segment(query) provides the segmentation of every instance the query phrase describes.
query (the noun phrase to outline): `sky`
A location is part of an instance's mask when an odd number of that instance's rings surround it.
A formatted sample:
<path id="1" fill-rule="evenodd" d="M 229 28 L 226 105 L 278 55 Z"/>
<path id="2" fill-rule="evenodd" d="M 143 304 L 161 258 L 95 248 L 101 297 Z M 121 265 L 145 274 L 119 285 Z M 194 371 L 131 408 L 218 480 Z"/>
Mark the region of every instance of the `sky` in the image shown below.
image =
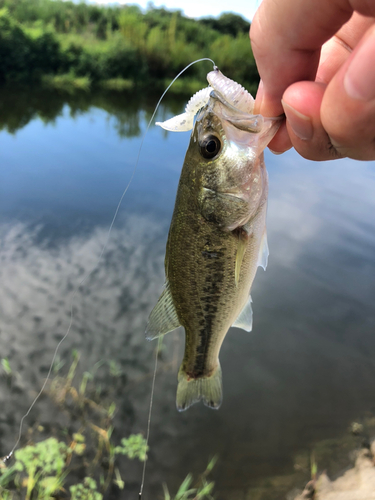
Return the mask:
<path id="1" fill-rule="evenodd" d="M 261 2 L 261 0 L 237 0 L 233 3 L 223 0 L 154 0 L 153 3 L 156 7 L 160 7 L 164 6 L 168 9 L 179 9 L 184 11 L 185 15 L 191 17 L 199 17 L 211 15 L 215 17 L 219 16 L 223 12 L 234 12 L 251 21 L 257 8 Z M 117 3 L 118 4 L 132 4 L 136 3 L 145 9 L 149 0 L 136 0 L 132 1 L 122 0 L 91 0 L 91 3 L 106 5 Z"/>

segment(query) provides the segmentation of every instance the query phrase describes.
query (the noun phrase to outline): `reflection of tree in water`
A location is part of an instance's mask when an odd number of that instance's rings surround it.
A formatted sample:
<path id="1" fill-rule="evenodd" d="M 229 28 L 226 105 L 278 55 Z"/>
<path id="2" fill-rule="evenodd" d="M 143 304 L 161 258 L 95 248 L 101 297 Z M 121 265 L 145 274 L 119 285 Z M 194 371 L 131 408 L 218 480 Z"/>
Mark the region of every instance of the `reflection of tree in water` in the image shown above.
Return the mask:
<path id="1" fill-rule="evenodd" d="M 72 331 L 58 354 L 65 359 L 74 347 L 84 354 L 83 365 L 92 366 L 100 359 L 116 359 L 128 376 L 140 377 L 147 371 L 153 346 L 143 338 L 148 315 L 156 302 L 163 284 L 163 258 L 166 229 L 145 217 L 131 216 L 124 223 L 122 228 L 114 228 L 100 264 L 95 268 L 101 248 L 106 238 L 107 228 L 98 227 L 87 234 L 79 234 L 60 242 L 58 247 L 51 246 L 47 240 L 40 240 L 39 234 L 42 226 L 31 228 L 22 223 L 0 224 L 1 245 L 0 258 L 3 263 L 0 272 L 0 332 L 1 358 L 9 358 L 13 370 L 21 375 L 19 390 L 26 396 L 20 400 L 19 395 L 6 388 L 6 380 L 0 377 L 0 406 L 7 409 L 8 418 L 0 422 L 0 437 L 9 423 L 13 421 L 12 436 L 16 430 L 17 423 L 30 402 L 27 391 L 36 390 L 41 384 L 41 373 L 46 374 L 55 347 L 68 327 L 72 294 L 83 278 L 88 277 L 73 300 L 75 314 Z"/>
<path id="2" fill-rule="evenodd" d="M 158 299 L 164 280 L 163 260 L 167 227 L 149 217 L 130 216 L 114 228 L 100 263 L 80 288 L 74 299 L 74 320 L 70 334 L 59 350 L 59 360 L 66 363 L 61 372 L 66 373 L 71 363 L 71 354 L 73 347 L 82 355 L 76 376 L 79 381 L 84 371 L 92 371 L 95 366 L 115 362 L 122 374 L 121 382 L 112 394 L 116 405 L 115 428 L 120 436 L 143 432 L 146 426 L 155 343 L 146 342 L 144 332 L 148 315 Z M 57 344 L 67 330 L 73 291 L 96 263 L 107 234 L 107 228 L 99 226 L 89 233 L 73 235 L 53 247 L 47 238 L 40 239 L 41 228 L 17 222 L 0 224 L 0 325 L 1 358 L 8 358 L 14 377 L 11 386 L 0 373 L 0 457 L 8 453 L 14 443 L 21 419 L 43 382 Z M 165 417 L 166 413 L 178 417 L 174 403 L 178 364 L 176 359 L 181 359 L 182 335 L 174 335 L 166 345 L 160 360 L 156 394 L 163 392 L 164 412 L 154 414 L 154 420 L 163 440 L 169 432 L 169 419 Z M 21 446 L 28 438 L 27 430 L 38 421 L 49 433 L 51 428 L 59 428 L 61 418 L 44 395 L 37 403 L 24 425 Z M 95 373 L 95 383 L 103 399 L 113 388 L 113 380 L 108 377 L 108 370 L 98 369 Z M 136 463 L 126 464 L 128 488 L 135 494 L 139 488 L 140 466 Z M 160 464 L 168 460 L 164 448 L 156 446 L 152 453 Z M 160 488 L 159 468 L 149 475 L 149 481 Z M 72 421 L 78 418 L 72 413 Z"/>
<path id="3" fill-rule="evenodd" d="M 56 117 L 60 115 L 64 102 L 58 94 L 52 95 L 40 88 L 35 90 L 27 89 L 16 91 L 9 88 L 3 88 L 0 97 L 0 130 L 6 130 L 10 133 L 14 133 L 28 124 L 29 122 L 38 117 L 47 123 L 53 123 Z"/>
<path id="4" fill-rule="evenodd" d="M 111 117 L 115 117 L 115 122 L 113 127 L 117 133 L 121 137 L 135 137 L 139 136 L 141 132 L 140 125 L 140 111 L 126 109 L 128 110 L 117 110 L 113 113 L 111 113 Z"/>
<path id="5" fill-rule="evenodd" d="M 40 87 L 19 89 L 3 88 L 0 97 L 0 130 L 5 130 L 13 134 L 24 127 L 35 118 L 40 118 L 45 124 L 53 124 L 58 116 L 61 116 L 64 106 L 68 105 L 70 109 L 70 116 L 74 118 L 89 111 L 91 107 L 96 107 L 109 113 L 115 120 L 114 127 L 120 137 L 138 137 L 141 133 L 141 124 L 144 118 L 149 121 L 160 96 L 142 93 L 97 91 L 91 92 L 79 91 L 69 94 Z M 158 119 L 163 120 L 169 115 L 179 114 L 187 99 L 176 96 L 167 96 L 160 108 L 158 114 Z"/>

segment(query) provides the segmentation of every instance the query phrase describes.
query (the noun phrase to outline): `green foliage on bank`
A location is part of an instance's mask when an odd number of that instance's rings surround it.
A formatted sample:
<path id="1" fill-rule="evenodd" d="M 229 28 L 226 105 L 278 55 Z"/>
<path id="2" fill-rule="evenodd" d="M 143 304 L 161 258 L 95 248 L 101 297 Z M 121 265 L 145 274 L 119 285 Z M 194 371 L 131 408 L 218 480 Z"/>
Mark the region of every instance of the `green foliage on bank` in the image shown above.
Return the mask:
<path id="1" fill-rule="evenodd" d="M 15 450 L 14 454 L 5 461 L 0 458 L 0 500 L 50 500 L 54 499 L 85 500 L 102 500 L 112 494 L 112 497 L 123 498 L 125 493 L 125 484 L 129 479 L 134 482 L 128 471 L 129 461 L 137 461 L 144 462 L 148 457 L 149 448 L 145 438 L 141 433 L 131 434 L 116 445 L 116 431 L 114 423 L 116 404 L 105 398 L 96 379 L 97 370 L 106 368 L 112 379 L 112 386 L 123 384 L 121 367 L 112 359 L 109 363 L 102 360 L 96 363 L 90 372 L 85 372 L 81 375 L 78 370 L 80 355 L 74 349 L 72 363 L 67 370 L 63 370 L 64 362 L 59 359 L 55 362 L 53 371 L 54 376 L 47 386 L 48 400 L 58 407 L 63 419 L 54 425 L 53 436 L 45 437 L 49 433 L 38 423 L 28 430 L 26 443 Z M 175 496 L 171 496 L 167 486 L 163 484 L 164 500 L 213 500 L 214 483 L 209 477 L 216 462 L 216 456 L 209 461 L 204 472 L 195 480 L 189 473 L 180 486 Z M 12 372 L 8 359 L 4 358 L 1 362 L 0 376 L 6 376 L 10 382 L 18 375 Z"/>
<path id="2" fill-rule="evenodd" d="M 185 17 L 181 12 L 151 7 L 144 13 L 135 5 L 119 7 L 105 7 L 59 0 L 0 0 L 0 84 L 39 82 L 43 79 L 58 88 L 64 83 L 88 88 L 94 85 L 106 85 L 110 88 L 130 88 L 133 84 L 140 87 L 155 83 L 162 87 L 166 79 L 170 79 L 196 58 L 210 57 L 227 76 L 250 87 L 256 85 L 258 77 L 248 38 L 249 24 L 238 15 L 227 13 L 217 19 L 209 18 L 196 20 Z M 190 81 L 204 78 L 211 65 L 207 63 L 190 68 L 188 74 Z"/>

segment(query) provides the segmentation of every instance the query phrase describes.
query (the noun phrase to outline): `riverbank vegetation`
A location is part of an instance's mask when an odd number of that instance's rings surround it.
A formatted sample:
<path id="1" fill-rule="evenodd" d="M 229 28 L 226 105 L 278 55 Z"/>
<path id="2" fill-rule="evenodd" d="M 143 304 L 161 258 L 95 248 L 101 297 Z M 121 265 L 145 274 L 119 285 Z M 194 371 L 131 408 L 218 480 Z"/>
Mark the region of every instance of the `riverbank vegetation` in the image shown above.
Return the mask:
<path id="1" fill-rule="evenodd" d="M 0 84 L 29 84 L 33 82 L 60 88 L 78 88 L 86 90 L 94 86 L 120 90 L 132 88 L 145 88 L 151 85 L 161 88 L 189 63 L 203 57 L 210 57 L 226 75 L 254 90 L 258 81 L 257 71 L 250 47 L 248 35 L 249 23 L 239 16 L 231 13 L 222 14 L 218 19 L 206 18 L 196 20 L 185 17 L 181 11 L 169 11 L 163 8 L 149 7 L 145 13 L 137 5 L 127 5 L 120 7 L 105 7 L 59 0 L 0 0 Z M 210 68 L 209 63 L 202 63 L 189 69 L 183 84 L 176 86 L 176 92 L 183 92 L 187 86 L 187 93 L 200 88 L 207 72 Z"/>
<path id="2" fill-rule="evenodd" d="M 90 372 L 79 373 L 79 353 L 73 350 L 73 358 L 69 369 L 63 374 L 64 361 L 58 359 L 54 366 L 54 376 L 48 384 L 46 392 L 49 402 L 59 411 L 59 417 L 48 430 L 37 422 L 28 429 L 27 436 L 22 442 L 23 446 L 16 449 L 14 455 L 6 462 L 0 461 L 0 499 L 5 500 L 45 500 L 50 499 L 93 500 L 101 500 L 109 495 L 117 498 L 126 492 L 125 484 L 140 482 L 140 477 L 129 477 L 130 464 L 133 460 L 144 462 L 149 451 L 145 438 L 140 433 L 121 438 L 114 424 L 116 405 L 110 398 L 103 396 L 101 387 L 94 378 L 98 369 L 106 369 L 113 382 L 113 387 L 124 383 L 124 375 L 115 361 L 105 362 L 100 360 Z M 214 484 L 208 477 L 216 463 L 216 458 L 211 458 L 206 469 L 199 477 L 194 479 L 192 474 L 188 474 L 172 498 L 166 484 L 160 485 L 164 500 L 211 500 Z M 10 387 L 17 375 L 12 370 L 9 359 L 3 358 L 0 367 L 0 376 L 5 376 Z"/>

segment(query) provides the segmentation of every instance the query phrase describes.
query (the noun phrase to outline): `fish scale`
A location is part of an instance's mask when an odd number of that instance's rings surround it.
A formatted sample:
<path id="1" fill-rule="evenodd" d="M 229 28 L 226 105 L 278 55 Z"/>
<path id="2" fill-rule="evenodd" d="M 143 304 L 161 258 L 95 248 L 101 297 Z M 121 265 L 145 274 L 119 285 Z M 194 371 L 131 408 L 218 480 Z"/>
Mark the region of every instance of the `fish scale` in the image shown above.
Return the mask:
<path id="1" fill-rule="evenodd" d="M 176 402 L 178 410 L 184 410 L 201 399 L 207 407 L 218 409 L 222 400 L 222 384 L 219 351 L 231 325 L 250 331 L 252 327 L 252 315 L 250 291 L 258 265 L 266 268 L 268 253 L 266 230 L 266 218 L 268 187 L 268 179 L 262 152 L 278 129 L 280 120 L 252 114 L 254 99 L 240 86 L 215 69 L 207 77 L 211 87 L 198 92 L 189 102 L 185 113 L 165 122 L 165 128 L 175 131 L 186 130 L 186 122 L 193 123 L 192 113 L 199 110 L 185 158 L 180 178 L 167 244 L 165 263 L 166 280 L 165 289 L 150 315 L 146 331 L 147 338 L 153 339 L 183 325 L 185 331 L 185 352 L 179 372 Z"/>

